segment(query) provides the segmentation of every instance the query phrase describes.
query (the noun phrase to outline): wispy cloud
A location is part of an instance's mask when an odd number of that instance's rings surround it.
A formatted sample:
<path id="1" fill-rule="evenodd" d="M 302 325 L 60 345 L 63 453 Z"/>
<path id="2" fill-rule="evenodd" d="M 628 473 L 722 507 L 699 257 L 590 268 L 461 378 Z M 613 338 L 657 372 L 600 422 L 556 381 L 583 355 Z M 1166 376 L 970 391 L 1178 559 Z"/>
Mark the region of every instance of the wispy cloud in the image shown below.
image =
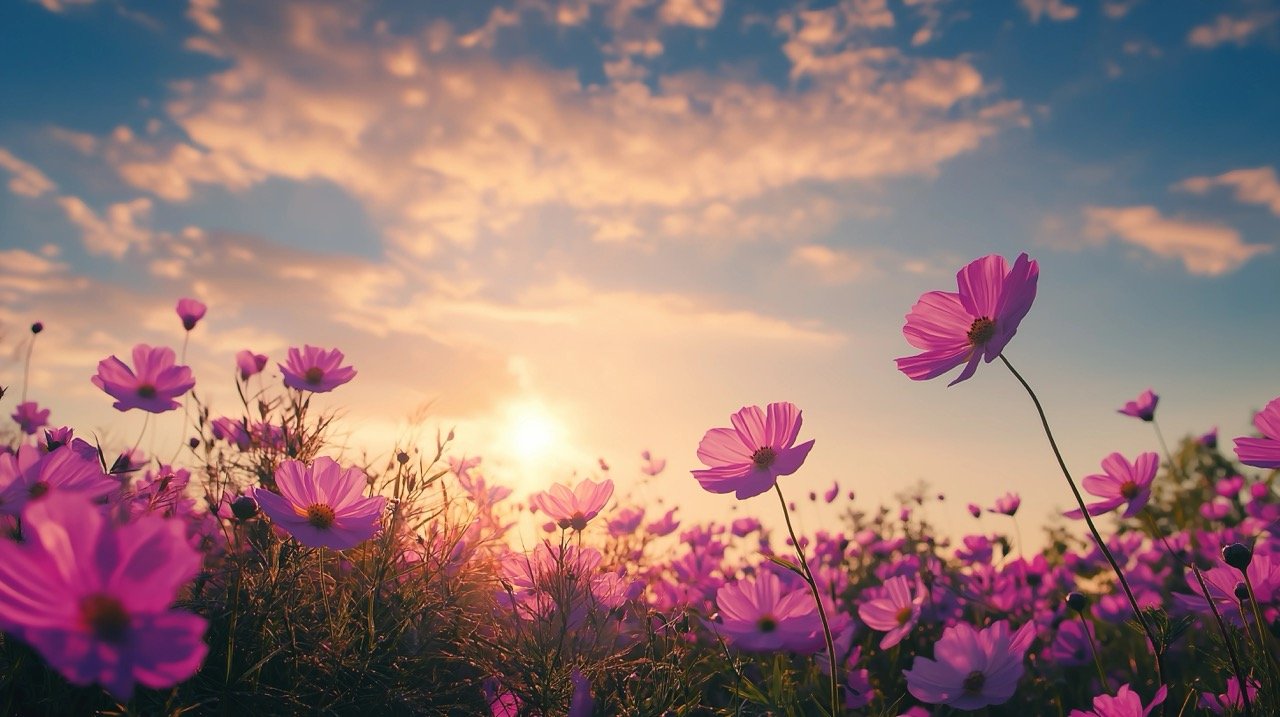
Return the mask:
<path id="1" fill-rule="evenodd" d="M 1238 231 L 1221 223 L 1164 216 L 1152 205 L 1119 207 L 1088 206 L 1084 210 L 1085 221 L 1084 234 L 1087 239 L 1098 242 L 1115 239 L 1159 257 L 1179 260 L 1188 273 L 1207 276 L 1218 276 L 1235 270 L 1254 257 L 1272 251 L 1273 246 L 1243 242 Z"/>
<path id="2" fill-rule="evenodd" d="M 1273 25 L 1280 16 L 1280 13 L 1270 12 L 1257 12 L 1242 16 L 1234 16 L 1220 13 L 1212 22 L 1196 26 L 1188 34 L 1187 41 L 1190 46 L 1208 49 L 1229 43 L 1243 47 L 1263 30 Z"/>
<path id="3" fill-rule="evenodd" d="M 10 191 L 17 195 L 30 198 L 37 198 L 56 189 L 57 185 L 36 167 L 18 158 L 5 148 L 0 147 L 0 167 L 6 170 L 12 177 L 7 185 Z"/>
<path id="4" fill-rule="evenodd" d="M 1200 176 L 1188 178 L 1174 185 L 1174 189 L 1197 194 L 1205 194 L 1215 188 L 1229 188 L 1237 202 L 1265 206 L 1273 215 L 1280 216 L 1280 183 L 1275 168 L 1268 166 L 1261 167 L 1232 170 L 1216 176 Z"/>
<path id="5" fill-rule="evenodd" d="M 1047 18 L 1052 21 L 1061 22 L 1075 19 L 1079 13 L 1079 8 L 1062 0 L 1020 0 L 1020 4 L 1027 13 L 1033 23 L 1037 23 L 1043 18 Z"/>

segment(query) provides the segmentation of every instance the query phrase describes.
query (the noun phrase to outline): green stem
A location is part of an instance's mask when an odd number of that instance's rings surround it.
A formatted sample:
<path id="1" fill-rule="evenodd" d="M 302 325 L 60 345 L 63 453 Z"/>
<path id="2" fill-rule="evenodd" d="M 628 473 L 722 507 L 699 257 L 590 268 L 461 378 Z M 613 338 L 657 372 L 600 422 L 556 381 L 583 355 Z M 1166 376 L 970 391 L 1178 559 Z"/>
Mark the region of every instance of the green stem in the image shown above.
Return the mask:
<path id="1" fill-rule="evenodd" d="M 1043 408 L 1035 392 L 1004 355 L 1000 353 L 999 358 L 1028 393 L 1037 411 L 1044 431 L 1063 475 L 1067 482 L 1091 534 L 1116 576 L 1146 637 L 1150 644 L 1154 655 L 1157 681 L 1161 686 L 1165 686 L 1162 652 L 1151 627 L 1144 615 L 1121 568 L 1097 529 L 1087 509 L 1082 496 L 1071 475 L 1055 439 Z"/>
<path id="2" fill-rule="evenodd" d="M 804 550 L 794 530 L 780 486 L 775 483 L 775 490 L 778 496 L 788 531 L 796 551 L 804 577 L 814 598 L 822 625 L 830 669 L 830 695 L 831 715 L 834 717 L 841 714 L 840 703 L 840 694 L 837 661 L 832 634 L 819 589 L 808 565 Z"/>

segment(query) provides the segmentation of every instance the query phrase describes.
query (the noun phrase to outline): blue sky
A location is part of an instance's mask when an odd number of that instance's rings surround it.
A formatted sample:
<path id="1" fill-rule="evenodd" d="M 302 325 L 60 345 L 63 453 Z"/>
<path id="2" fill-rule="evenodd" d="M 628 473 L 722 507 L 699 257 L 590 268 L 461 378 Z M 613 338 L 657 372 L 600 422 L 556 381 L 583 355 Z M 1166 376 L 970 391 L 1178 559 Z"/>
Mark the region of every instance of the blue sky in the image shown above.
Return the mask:
<path id="1" fill-rule="evenodd" d="M 864 0 L 799 4 L 710 0 L 540 0 L 494 3 L 295 3 L 45 0 L 0 6 L 0 314 L 7 359 L 0 381 L 17 384 L 25 325 L 45 320 L 29 393 L 61 421 L 130 441 L 142 418 L 116 415 L 87 379 L 97 361 L 142 341 L 175 345 L 182 339 L 171 308 L 179 296 L 197 296 L 211 306 L 189 352 L 201 395 L 223 410 L 232 409 L 231 356 L 246 347 L 280 358 L 291 344 L 342 347 L 361 377 L 326 399 L 351 417 L 348 448 L 383 452 L 415 430 L 408 416 L 429 403 L 425 432 L 456 425 L 460 451 L 488 455 L 492 472 L 536 489 L 607 460 L 625 491 L 645 447 L 671 460 L 666 475 L 690 519 L 721 514 L 732 500 L 700 494 L 688 474 L 700 435 L 744 404 L 796 401 L 818 446 L 795 483 L 797 496 L 839 480 L 867 507 L 922 478 L 952 497 L 934 516 L 964 528 L 963 504 L 1021 491 L 1032 522 L 1068 501 L 1018 386 L 994 364 L 965 385 L 913 384 L 891 362 L 911 351 L 900 334 L 904 314 L 922 291 L 954 288 L 954 271 L 977 255 L 1028 252 L 1041 263 L 1040 297 L 1007 353 L 1042 391 L 1077 475 L 1096 471 L 1104 454 L 1153 449 L 1148 428 L 1114 411 L 1149 385 L 1162 394 L 1161 421 L 1174 437 L 1221 426 L 1224 438 L 1245 433 L 1251 413 L 1280 392 L 1280 179 L 1280 6 L 1270 2 Z M 541 424 L 552 445 L 533 451 L 519 424 Z M 180 431 L 172 415 L 155 426 L 161 443 Z"/>

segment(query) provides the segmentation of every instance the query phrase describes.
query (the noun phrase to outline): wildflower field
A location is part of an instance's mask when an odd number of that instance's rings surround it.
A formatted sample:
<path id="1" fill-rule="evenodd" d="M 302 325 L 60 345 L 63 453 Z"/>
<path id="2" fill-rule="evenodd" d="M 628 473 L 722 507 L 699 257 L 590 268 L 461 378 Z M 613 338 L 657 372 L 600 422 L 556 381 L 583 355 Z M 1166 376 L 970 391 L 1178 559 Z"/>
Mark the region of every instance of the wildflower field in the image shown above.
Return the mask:
<path id="1" fill-rule="evenodd" d="M 1167 442 L 1159 429 L 1155 391 L 1097 409 L 1151 424 L 1151 450 L 1069 467 L 1058 449 L 1073 437 L 1053 433 L 1052 413 L 1005 353 L 1035 301 L 1039 264 L 1024 253 L 1012 262 L 991 254 L 960 268 L 955 289 L 926 292 L 906 315 L 902 381 L 945 378 L 954 386 L 981 371 L 1002 373 L 1027 393 L 1026 419 L 1040 422 L 1084 538 L 1059 529 L 1034 553 L 1015 534 L 1016 492 L 968 508 L 974 517 L 996 513 L 996 529 L 950 538 L 921 516 L 943 493 L 917 493 L 899 505 L 867 506 L 845 487 L 805 476 L 809 450 L 801 408 L 787 401 L 725 410 L 729 421 L 687 441 L 705 468 L 673 476 L 662 457 L 643 453 L 640 473 L 670 492 L 709 490 L 726 503 L 772 493 L 778 499 L 751 503 L 770 514 L 719 521 L 680 520 L 623 496 L 606 471 L 535 493 L 522 503 L 483 463 L 484 447 L 465 445 L 445 428 L 431 444 L 387 446 L 391 460 L 370 465 L 333 448 L 334 415 L 313 406 L 313 397 L 361 380 L 340 349 L 304 345 L 276 358 L 245 350 L 233 357 L 240 411 L 213 416 L 191 390 L 202 380 L 183 364 L 187 341 L 197 341 L 206 306 L 189 298 L 178 302 L 173 334 L 181 349 L 138 344 L 129 360 L 106 356 L 90 378 L 120 412 L 181 413 L 189 426 L 188 440 L 149 456 L 134 445 L 97 445 L 72 416 L 51 416 L 22 382 L 7 386 L 2 400 L 14 422 L 0 456 L 0 714 L 695 715 L 1061 715 L 1280 715 L 1280 500 L 1274 485 L 1280 462 L 1280 398 L 1258 396 L 1257 434 L 1219 439 L 1216 430 Z M 841 519 L 802 535 L 793 526 L 794 500 L 842 505 Z M 532 520 L 541 538 L 527 549 L 511 539 L 518 522 Z M 41 324 L 32 324 L 25 362 L 39 361 Z"/>

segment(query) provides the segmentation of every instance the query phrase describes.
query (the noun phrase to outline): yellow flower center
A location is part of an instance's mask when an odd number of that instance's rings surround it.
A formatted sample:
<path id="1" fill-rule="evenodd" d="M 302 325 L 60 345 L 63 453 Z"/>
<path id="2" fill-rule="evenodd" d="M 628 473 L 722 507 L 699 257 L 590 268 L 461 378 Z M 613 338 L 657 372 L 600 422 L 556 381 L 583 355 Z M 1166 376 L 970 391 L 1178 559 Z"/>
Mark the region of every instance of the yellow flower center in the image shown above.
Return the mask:
<path id="1" fill-rule="evenodd" d="M 327 504 L 316 503 L 311 505 L 306 508 L 306 515 L 308 523 L 312 526 L 318 529 L 328 529 L 334 524 L 336 517 L 334 509 Z"/>

